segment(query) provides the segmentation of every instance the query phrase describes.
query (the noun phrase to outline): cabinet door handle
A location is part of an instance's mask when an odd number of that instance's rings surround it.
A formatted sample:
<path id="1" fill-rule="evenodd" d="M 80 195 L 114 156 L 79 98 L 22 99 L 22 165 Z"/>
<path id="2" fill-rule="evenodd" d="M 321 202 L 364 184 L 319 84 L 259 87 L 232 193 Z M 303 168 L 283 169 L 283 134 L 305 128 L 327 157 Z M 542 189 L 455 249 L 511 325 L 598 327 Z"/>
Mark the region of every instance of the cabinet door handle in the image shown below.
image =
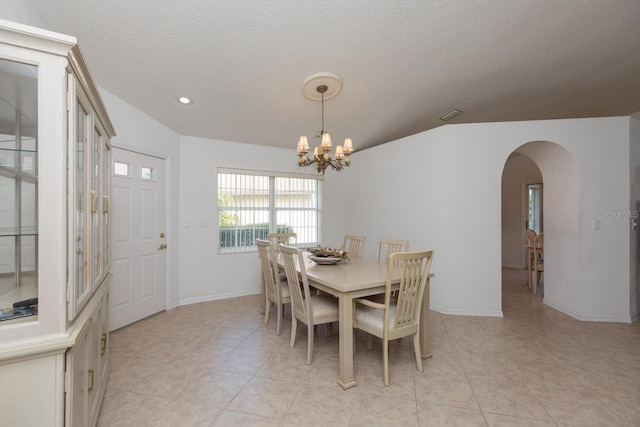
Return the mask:
<path id="1" fill-rule="evenodd" d="M 92 391 L 94 386 L 94 370 L 89 368 L 88 373 L 90 380 L 90 386 L 88 387 L 88 391 Z"/>
<path id="2" fill-rule="evenodd" d="M 96 191 L 91 190 L 93 191 L 90 192 L 91 196 L 91 213 L 97 213 L 98 209 L 98 200 Z"/>
<path id="3" fill-rule="evenodd" d="M 105 354 L 107 345 L 107 337 L 106 333 L 103 333 L 101 337 L 101 350 L 100 354 L 101 356 Z"/>

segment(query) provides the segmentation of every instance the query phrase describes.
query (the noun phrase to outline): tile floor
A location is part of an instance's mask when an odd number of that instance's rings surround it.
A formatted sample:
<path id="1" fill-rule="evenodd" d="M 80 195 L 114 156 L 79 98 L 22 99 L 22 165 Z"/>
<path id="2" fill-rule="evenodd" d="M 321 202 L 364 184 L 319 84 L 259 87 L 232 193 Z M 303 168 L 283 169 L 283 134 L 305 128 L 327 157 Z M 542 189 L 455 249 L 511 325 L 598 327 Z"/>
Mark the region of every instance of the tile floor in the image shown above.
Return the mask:
<path id="1" fill-rule="evenodd" d="M 316 335 L 313 365 L 305 364 L 306 328 L 299 326 L 296 347 L 289 348 L 290 314 L 287 309 L 281 337 L 276 336 L 274 310 L 267 326 L 262 323 L 257 296 L 189 305 L 156 315 L 111 334 L 111 373 L 98 424 L 104 426 L 485 426 L 640 426 L 640 324 L 623 324 L 579 322 L 545 305 L 528 291 L 523 271 L 505 269 L 503 279 L 503 318 L 450 316 L 431 312 L 432 359 L 425 360 L 425 373 L 417 372 L 409 339 L 397 343 L 391 350 L 390 387 L 383 387 L 380 347 L 367 352 L 365 335 L 357 333 L 356 376 L 359 385 L 345 392 L 336 384 L 338 345 L 337 336 Z"/>

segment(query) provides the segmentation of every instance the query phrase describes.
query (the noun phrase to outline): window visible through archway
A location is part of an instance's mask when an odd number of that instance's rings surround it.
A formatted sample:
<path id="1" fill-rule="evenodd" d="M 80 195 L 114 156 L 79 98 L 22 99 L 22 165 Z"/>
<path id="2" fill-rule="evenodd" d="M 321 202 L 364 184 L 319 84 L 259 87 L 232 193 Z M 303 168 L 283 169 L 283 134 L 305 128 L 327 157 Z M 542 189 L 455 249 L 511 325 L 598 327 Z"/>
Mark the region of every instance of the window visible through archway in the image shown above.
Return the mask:
<path id="1" fill-rule="evenodd" d="M 527 228 L 532 229 L 538 234 L 543 232 L 543 199 L 542 195 L 543 191 L 543 183 L 537 184 L 527 184 L 527 203 L 528 207 Z"/>

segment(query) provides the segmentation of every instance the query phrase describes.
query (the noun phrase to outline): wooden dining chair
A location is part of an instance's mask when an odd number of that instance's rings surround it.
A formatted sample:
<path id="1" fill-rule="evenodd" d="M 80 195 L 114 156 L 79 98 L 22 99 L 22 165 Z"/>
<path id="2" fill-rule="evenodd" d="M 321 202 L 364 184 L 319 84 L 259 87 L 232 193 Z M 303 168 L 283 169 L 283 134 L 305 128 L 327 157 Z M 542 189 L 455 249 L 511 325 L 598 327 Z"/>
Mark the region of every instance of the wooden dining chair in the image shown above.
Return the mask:
<path id="1" fill-rule="evenodd" d="M 270 307 L 273 303 L 277 308 L 276 330 L 278 337 L 281 333 L 281 320 L 284 314 L 284 304 L 291 303 L 289 287 L 287 281 L 280 281 L 276 250 L 268 240 L 256 239 L 256 247 L 257 245 L 261 266 L 262 277 L 265 288 L 265 306 L 264 325 L 268 324 L 270 311 Z"/>
<path id="2" fill-rule="evenodd" d="M 350 235 L 345 235 L 343 244 L 341 248 L 348 253 L 349 258 L 354 258 L 358 259 L 362 258 L 364 247 L 366 241 L 366 237 L 362 236 Z"/>
<path id="3" fill-rule="evenodd" d="M 381 238 L 378 243 L 377 258 L 377 262 L 383 262 L 388 263 L 389 257 L 392 253 L 399 252 L 405 252 L 409 250 L 409 241 L 405 240 L 395 240 L 391 239 Z"/>
<path id="4" fill-rule="evenodd" d="M 433 251 L 420 251 L 416 252 L 396 252 L 390 255 L 387 270 L 387 278 L 383 304 L 366 298 L 355 299 L 355 306 L 353 327 L 368 332 L 367 349 L 372 349 L 372 337 L 375 336 L 382 339 L 384 383 L 387 387 L 389 383 L 389 341 L 412 335 L 418 371 L 423 372 L 420 344 L 420 316 L 422 308 L 428 311 L 429 307 L 422 307 L 423 296 L 428 278 L 433 257 Z M 397 298 L 393 298 L 391 294 L 393 272 L 396 265 L 400 267 L 402 272 Z"/>
<path id="5" fill-rule="evenodd" d="M 535 276 L 533 287 L 533 294 L 536 296 L 541 275 L 544 271 L 544 233 L 539 233 L 536 237 L 534 241 L 533 250 L 533 273 Z M 531 280 L 531 274 L 530 277 Z"/>
<path id="6" fill-rule="evenodd" d="M 272 246 L 275 250 L 279 252 L 279 244 L 289 245 L 297 241 L 297 234 L 294 232 L 279 233 L 269 233 L 267 237 L 268 240 L 271 241 Z M 279 278 L 281 282 L 286 282 L 286 276 L 284 272 L 279 272 Z"/>
<path id="7" fill-rule="evenodd" d="M 325 294 L 312 294 L 310 290 L 303 257 L 301 250 L 295 247 L 279 244 L 280 251 L 284 265 L 291 298 L 292 320 L 290 347 L 294 347 L 297 331 L 297 320 L 307 325 L 307 365 L 311 365 L 312 361 L 314 338 L 314 326 L 339 321 L 338 301 L 335 297 Z M 299 267 L 300 274 L 295 266 Z"/>
<path id="8" fill-rule="evenodd" d="M 534 249 L 535 241 L 537 234 L 534 229 L 527 229 L 526 232 L 525 247 L 527 250 L 527 269 L 528 277 L 527 284 L 529 289 L 532 289 L 532 283 L 531 278 L 534 259 Z"/>
<path id="9" fill-rule="evenodd" d="M 267 240 L 271 241 L 273 247 L 279 250 L 278 244 L 282 244 L 289 245 L 297 241 L 297 233 L 293 232 L 289 232 L 285 233 L 268 233 Z"/>

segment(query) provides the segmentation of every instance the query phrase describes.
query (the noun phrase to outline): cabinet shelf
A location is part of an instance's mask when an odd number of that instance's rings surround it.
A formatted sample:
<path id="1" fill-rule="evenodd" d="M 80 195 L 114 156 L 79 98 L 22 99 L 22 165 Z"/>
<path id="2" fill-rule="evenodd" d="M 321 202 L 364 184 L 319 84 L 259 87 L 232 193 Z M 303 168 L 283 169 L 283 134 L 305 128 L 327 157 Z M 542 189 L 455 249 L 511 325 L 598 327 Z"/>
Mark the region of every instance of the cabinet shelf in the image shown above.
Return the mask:
<path id="1" fill-rule="evenodd" d="M 31 227 L 23 227 L 19 229 L 14 227 L 12 228 L 0 228 L 0 237 L 5 237 L 28 236 L 38 236 L 38 229 Z"/>

